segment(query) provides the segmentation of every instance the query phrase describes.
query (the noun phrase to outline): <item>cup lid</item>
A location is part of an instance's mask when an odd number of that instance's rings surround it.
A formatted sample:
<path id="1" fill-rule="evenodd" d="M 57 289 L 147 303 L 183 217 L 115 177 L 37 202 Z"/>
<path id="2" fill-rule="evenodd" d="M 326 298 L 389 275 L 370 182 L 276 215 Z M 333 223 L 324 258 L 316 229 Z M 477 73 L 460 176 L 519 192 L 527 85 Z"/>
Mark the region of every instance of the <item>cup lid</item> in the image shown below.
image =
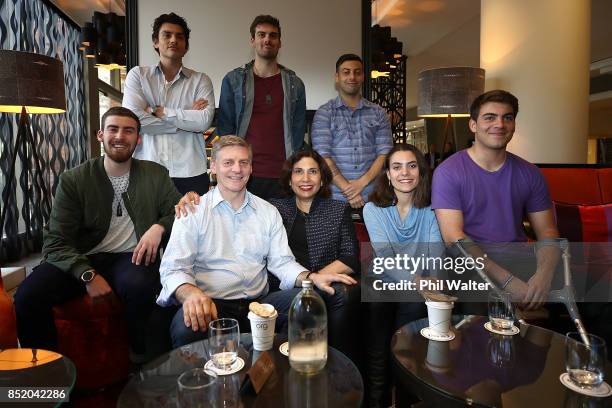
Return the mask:
<path id="1" fill-rule="evenodd" d="M 454 305 L 454 302 L 450 302 L 430 301 L 426 301 L 425 304 L 429 307 L 431 307 L 439 309 L 452 309 Z"/>
<path id="2" fill-rule="evenodd" d="M 270 304 L 260 304 L 261 307 L 265 308 L 266 311 L 274 311 L 274 312 L 271 316 L 267 317 L 263 317 L 251 311 L 249 311 L 248 316 L 249 319 L 264 319 L 264 320 L 276 318 L 278 315 L 278 313 L 274 306 Z"/>

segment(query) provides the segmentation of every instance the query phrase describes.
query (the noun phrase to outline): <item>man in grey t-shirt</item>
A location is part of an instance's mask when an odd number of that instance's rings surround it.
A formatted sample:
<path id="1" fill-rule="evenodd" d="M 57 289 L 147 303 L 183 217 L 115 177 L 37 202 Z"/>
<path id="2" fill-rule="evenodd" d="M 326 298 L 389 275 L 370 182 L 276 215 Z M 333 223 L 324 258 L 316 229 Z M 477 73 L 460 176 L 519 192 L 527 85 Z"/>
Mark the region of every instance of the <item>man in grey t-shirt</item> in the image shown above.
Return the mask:
<path id="1" fill-rule="evenodd" d="M 86 294 L 96 301 L 114 293 L 122 300 L 126 316 L 131 346 L 135 360 L 142 358 L 145 353 L 145 339 L 144 332 L 148 316 L 155 304 L 155 297 L 159 290 L 158 249 L 164 234 L 172 228 L 174 204 L 181 198 L 164 167 L 155 163 L 133 159 L 132 155 L 139 139 L 140 122 L 135 114 L 126 108 L 114 107 L 102 116 L 102 129 L 98 133 L 98 141 L 103 142 L 105 155 L 88 161 L 63 173 L 55 196 L 48 228 L 45 234 L 43 248 L 44 262 L 35 268 L 18 289 L 15 300 L 19 341 L 23 347 L 57 350 L 57 339 L 52 310 L 53 306 Z"/>

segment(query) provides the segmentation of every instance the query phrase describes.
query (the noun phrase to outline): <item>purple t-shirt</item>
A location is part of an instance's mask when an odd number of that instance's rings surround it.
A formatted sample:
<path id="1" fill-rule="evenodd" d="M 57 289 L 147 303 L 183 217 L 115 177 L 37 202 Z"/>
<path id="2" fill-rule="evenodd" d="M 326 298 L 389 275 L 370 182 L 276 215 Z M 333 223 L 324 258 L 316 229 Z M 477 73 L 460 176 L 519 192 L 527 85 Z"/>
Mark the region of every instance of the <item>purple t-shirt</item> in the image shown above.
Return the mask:
<path id="1" fill-rule="evenodd" d="M 434 172 L 432 188 L 432 209 L 454 209 L 463 211 L 464 225 L 464 232 L 476 242 L 521 242 L 527 240 L 521 225 L 525 214 L 550 209 L 552 205 L 545 179 L 537 167 L 508 151 L 505 163 L 499 170 L 492 172 L 484 170 L 471 159 L 466 150 L 462 150 L 444 161 Z"/>

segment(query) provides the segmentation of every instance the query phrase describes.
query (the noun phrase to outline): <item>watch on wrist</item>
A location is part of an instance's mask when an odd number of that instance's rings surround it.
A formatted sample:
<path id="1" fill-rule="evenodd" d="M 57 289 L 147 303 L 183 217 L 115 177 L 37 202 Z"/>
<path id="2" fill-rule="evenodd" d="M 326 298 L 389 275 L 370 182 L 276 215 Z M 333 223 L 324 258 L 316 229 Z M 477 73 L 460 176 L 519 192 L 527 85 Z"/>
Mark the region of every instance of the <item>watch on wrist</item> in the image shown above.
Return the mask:
<path id="1" fill-rule="evenodd" d="M 87 283 L 91 282 L 95 277 L 96 276 L 96 272 L 92 269 L 86 271 L 81 274 L 80 278 L 82 282 Z"/>

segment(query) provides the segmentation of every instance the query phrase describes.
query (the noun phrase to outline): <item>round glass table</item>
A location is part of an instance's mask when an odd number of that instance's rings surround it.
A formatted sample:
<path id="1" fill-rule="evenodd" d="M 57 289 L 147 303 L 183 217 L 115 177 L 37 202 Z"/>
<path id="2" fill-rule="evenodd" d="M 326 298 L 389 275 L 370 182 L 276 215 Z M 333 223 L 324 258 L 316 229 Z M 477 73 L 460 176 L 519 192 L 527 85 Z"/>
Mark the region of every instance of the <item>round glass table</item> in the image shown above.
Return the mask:
<path id="1" fill-rule="evenodd" d="M 343 407 L 360 407 L 363 396 L 363 381 L 357 368 L 344 354 L 333 348 L 328 348 L 328 358 L 325 370 L 315 375 L 303 375 L 290 368 L 288 358 L 279 352 L 279 346 L 286 340 L 286 336 L 276 335 L 273 348 L 268 352 L 274 363 L 274 370 L 257 395 L 251 387 L 242 387 L 247 372 L 262 352 L 253 351 L 251 334 L 242 334 L 239 355 L 245 362 L 245 367 L 236 374 L 217 377 L 217 384 L 220 407 L 276 407 L 301 406 L 338 408 Z M 144 366 L 128 383 L 119 396 L 118 407 L 124 408 L 137 407 L 177 407 L 177 379 L 180 374 L 192 368 L 203 367 L 207 360 L 207 341 L 203 340 L 181 347 L 163 355 Z"/>
<path id="2" fill-rule="evenodd" d="M 519 324 L 520 333 L 514 336 L 502 336 L 487 331 L 483 326 L 489 319 L 481 316 L 460 316 L 454 315 L 452 329 L 456 336 L 451 342 L 440 342 L 427 339 L 420 334 L 421 329 L 428 326 L 428 318 L 413 321 L 399 329 L 392 338 L 391 351 L 397 386 L 398 399 L 403 400 L 403 392 L 415 393 L 427 406 L 462 407 L 467 405 L 493 407 L 612 407 L 612 398 L 595 398 L 582 395 L 570 390 L 560 383 L 559 377 L 565 370 L 565 336 L 536 326 Z M 606 365 L 606 381 L 610 383 L 612 372 L 612 365 Z"/>
<path id="3" fill-rule="evenodd" d="M 7 349 L 0 351 L 0 387 L 2 391 L 0 397 L 0 407 L 18 407 L 22 408 L 27 406 L 46 407 L 55 407 L 61 405 L 62 395 L 66 397 L 63 401 L 68 401 L 70 392 L 74 386 L 76 378 L 76 368 L 70 359 L 56 352 L 38 349 L 20 348 L 22 349 Z M 12 390 L 10 401 L 8 395 L 9 390 Z M 59 392 L 63 389 L 63 395 Z"/>

